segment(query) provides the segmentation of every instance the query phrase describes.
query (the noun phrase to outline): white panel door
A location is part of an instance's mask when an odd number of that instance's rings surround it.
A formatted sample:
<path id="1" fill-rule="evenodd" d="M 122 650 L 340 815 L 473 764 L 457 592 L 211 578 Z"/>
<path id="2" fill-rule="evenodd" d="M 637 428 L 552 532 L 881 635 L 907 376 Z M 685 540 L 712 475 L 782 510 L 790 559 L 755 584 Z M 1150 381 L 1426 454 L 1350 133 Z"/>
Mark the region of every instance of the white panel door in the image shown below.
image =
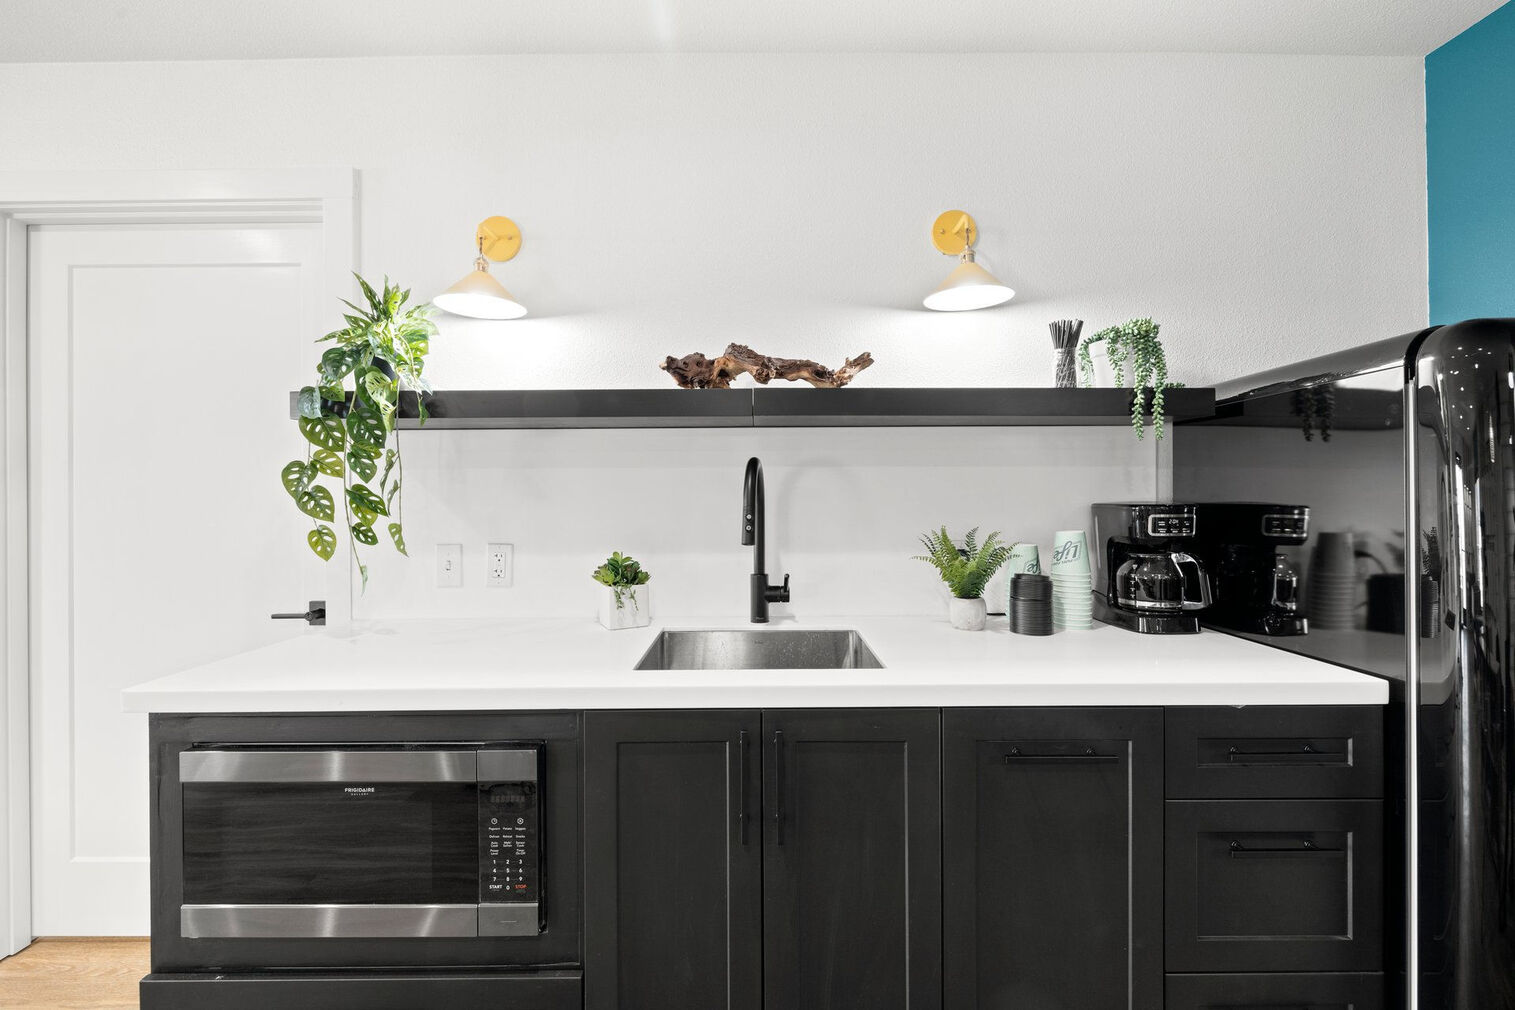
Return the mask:
<path id="1" fill-rule="evenodd" d="M 310 380 L 321 326 L 319 225 L 133 225 L 36 227 L 29 234 L 28 316 L 31 526 L 33 929 L 36 935 L 144 935 L 149 927 L 148 831 L 149 803 L 146 716 L 124 714 L 119 692 L 125 686 L 309 630 L 303 622 L 270 621 L 271 611 L 303 610 L 308 599 L 324 597 L 327 572 L 303 542 L 310 523 L 294 511 L 278 480 L 282 463 L 303 454 L 303 443 L 288 417 L 288 391 Z"/>

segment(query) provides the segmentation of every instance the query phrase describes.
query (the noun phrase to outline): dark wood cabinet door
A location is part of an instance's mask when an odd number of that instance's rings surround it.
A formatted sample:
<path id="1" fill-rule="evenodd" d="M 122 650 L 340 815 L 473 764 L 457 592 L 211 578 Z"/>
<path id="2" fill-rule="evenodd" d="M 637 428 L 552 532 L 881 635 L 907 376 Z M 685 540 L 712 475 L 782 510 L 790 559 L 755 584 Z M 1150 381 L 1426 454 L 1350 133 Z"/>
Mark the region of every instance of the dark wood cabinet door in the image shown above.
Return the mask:
<path id="1" fill-rule="evenodd" d="M 941 1003 L 940 714 L 937 710 L 764 711 L 765 777 L 764 899 L 765 1001 L 769 1010 L 935 1010 Z"/>
<path id="2" fill-rule="evenodd" d="M 943 756 L 945 1001 L 948 1010 L 1160 1010 L 1163 998 L 1163 717 L 1160 709 L 1029 709 L 945 710 L 943 717 Z"/>
<path id="3" fill-rule="evenodd" d="M 755 1010 L 761 1006 L 762 905 L 760 716 L 756 711 L 666 711 L 658 712 L 589 712 L 585 719 L 585 1008 L 592 1010 Z"/>

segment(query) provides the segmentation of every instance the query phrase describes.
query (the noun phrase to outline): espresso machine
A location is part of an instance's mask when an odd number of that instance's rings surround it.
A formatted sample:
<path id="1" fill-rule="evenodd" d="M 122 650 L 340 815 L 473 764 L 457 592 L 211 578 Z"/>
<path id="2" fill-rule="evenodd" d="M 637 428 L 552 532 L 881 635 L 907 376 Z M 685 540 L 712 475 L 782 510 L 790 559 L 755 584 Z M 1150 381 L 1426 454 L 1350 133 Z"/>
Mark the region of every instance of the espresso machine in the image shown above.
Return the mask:
<path id="1" fill-rule="evenodd" d="M 1215 502 L 1196 505 L 1199 524 L 1198 555 L 1215 578 L 1215 603 L 1202 615 L 1205 624 L 1239 631 L 1272 636 L 1304 635 L 1308 632 L 1308 620 L 1299 609 L 1299 576 L 1283 549 L 1303 545 L 1308 538 L 1309 507 L 1305 506 L 1254 502 Z"/>
<path id="2" fill-rule="evenodd" d="M 1193 553 L 1198 522 L 1195 505 L 1180 503 L 1097 503 L 1092 506 L 1094 545 L 1094 616 L 1105 623 L 1147 634 L 1194 634 L 1200 630 L 1198 614 L 1213 602 L 1208 573 Z"/>

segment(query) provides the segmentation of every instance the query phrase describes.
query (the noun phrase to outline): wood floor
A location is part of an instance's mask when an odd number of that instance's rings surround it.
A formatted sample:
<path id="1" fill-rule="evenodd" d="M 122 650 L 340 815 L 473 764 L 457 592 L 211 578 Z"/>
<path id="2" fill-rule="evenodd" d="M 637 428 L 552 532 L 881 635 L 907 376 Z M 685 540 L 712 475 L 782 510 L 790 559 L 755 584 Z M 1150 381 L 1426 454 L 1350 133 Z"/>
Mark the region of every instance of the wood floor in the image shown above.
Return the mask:
<path id="1" fill-rule="evenodd" d="M 39 939 L 20 953 L 0 961 L 0 1010 L 138 1010 L 138 980 L 148 972 L 149 948 L 147 939 L 127 938 L 48 938 Z"/>

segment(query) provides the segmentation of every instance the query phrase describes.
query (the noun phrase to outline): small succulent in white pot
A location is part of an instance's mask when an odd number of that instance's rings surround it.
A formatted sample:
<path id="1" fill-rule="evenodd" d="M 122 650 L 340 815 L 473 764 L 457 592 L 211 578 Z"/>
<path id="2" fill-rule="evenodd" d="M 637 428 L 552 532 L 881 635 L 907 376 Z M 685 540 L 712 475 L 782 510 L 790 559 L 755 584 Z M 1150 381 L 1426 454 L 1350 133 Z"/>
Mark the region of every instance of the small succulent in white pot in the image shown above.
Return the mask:
<path id="1" fill-rule="evenodd" d="M 649 626 L 651 622 L 650 575 L 636 560 L 619 552 L 615 552 L 593 572 L 593 577 L 600 585 L 598 611 L 598 622 L 607 629 L 616 630 Z"/>
<path id="2" fill-rule="evenodd" d="M 986 607 L 982 595 L 989 580 L 1008 558 L 1016 544 L 1002 542 L 1000 532 L 991 533 L 981 545 L 977 540 L 977 526 L 967 533 L 961 546 L 955 544 L 944 525 L 939 531 L 923 534 L 920 540 L 928 553 L 914 557 L 935 567 L 953 596 L 949 604 L 949 617 L 954 629 L 975 631 L 985 628 Z"/>

